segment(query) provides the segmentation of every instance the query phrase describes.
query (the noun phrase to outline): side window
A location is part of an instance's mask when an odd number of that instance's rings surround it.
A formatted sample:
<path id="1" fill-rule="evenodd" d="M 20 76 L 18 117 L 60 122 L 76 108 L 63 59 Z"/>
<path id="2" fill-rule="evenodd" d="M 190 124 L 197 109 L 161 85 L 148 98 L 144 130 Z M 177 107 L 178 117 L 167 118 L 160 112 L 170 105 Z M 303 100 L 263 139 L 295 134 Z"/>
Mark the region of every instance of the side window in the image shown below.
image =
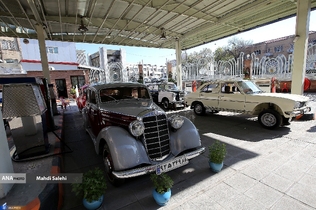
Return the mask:
<path id="1" fill-rule="evenodd" d="M 91 103 L 96 104 L 96 96 L 95 92 L 91 90 L 87 90 L 87 101 Z"/>
<path id="2" fill-rule="evenodd" d="M 224 93 L 232 93 L 236 91 L 236 87 L 235 87 L 234 83 L 223 83 L 221 87 L 221 92 Z"/>
<path id="3" fill-rule="evenodd" d="M 216 87 L 219 85 L 217 84 L 208 84 L 210 85 L 206 85 L 202 90 L 202 92 L 206 92 L 209 93 L 215 91 L 213 90 L 217 88 Z"/>
<path id="4" fill-rule="evenodd" d="M 95 91 L 91 91 L 91 96 L 90 101 L 91 103 L 96 104 L 96 95 Z"/>

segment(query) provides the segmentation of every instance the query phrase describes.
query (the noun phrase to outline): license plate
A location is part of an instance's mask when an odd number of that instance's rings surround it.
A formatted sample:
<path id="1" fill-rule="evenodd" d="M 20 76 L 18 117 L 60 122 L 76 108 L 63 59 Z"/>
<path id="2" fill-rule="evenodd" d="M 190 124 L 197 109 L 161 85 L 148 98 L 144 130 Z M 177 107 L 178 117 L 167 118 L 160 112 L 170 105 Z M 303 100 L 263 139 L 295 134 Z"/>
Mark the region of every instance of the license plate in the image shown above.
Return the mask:
<path id="1" fill-rule="evenodd" d="M 159 175 L 162 173 L 164 173 L 173 170 L 189 163 L 188 159 L 184 156 L 182 156 L 168 161 L 161 164 L 156 165 L 156 174 Z"/>

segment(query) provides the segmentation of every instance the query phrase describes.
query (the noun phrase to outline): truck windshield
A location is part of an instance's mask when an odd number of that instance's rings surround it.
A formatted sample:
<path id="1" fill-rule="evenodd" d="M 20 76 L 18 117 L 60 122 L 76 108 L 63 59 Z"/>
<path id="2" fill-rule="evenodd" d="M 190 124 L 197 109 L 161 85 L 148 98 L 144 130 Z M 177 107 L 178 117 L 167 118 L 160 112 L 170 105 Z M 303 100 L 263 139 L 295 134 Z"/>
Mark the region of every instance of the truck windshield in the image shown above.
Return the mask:
<path id="1" fill-rule="evenodd" d="M 167 90 L 178 90 L 178 87 L 174 84 L 168 84 L 166 87 Z"/>

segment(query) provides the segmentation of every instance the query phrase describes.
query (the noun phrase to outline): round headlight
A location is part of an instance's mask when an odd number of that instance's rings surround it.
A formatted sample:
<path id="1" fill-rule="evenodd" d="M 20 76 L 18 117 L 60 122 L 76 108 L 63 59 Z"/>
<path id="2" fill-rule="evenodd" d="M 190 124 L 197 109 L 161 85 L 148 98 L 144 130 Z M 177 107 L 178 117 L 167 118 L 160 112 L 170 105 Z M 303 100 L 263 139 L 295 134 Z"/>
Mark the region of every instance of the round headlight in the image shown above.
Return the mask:
<path id="1" fill-rule="evenodd" d="M 136 120 L 132 122 L 129 125 L 129 129 L 132 134 L 133 135 L 137 137 L 143 134 L 143 133 L 145 129 L 145 127 L 142 121 Z"/>
<path id="2" fill-rule="evenodd" d="M 174 115 L 170 117 L 169 120 L 170 123 L 173 128 L 177 129 L 181 128 L 184 122 L 184 120 L 181 116 L 177 115 Z"/>

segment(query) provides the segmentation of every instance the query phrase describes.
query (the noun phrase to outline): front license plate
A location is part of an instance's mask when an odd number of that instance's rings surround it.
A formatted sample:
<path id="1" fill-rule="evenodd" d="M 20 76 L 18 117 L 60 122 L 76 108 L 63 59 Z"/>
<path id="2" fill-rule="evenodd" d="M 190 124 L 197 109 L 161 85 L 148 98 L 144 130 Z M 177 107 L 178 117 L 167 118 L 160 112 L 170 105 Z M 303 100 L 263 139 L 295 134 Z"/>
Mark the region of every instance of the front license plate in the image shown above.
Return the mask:
<path id="1" fill-rule="evenodd" d="M 188 159 L 184 156 L 183 156 L 176 158 L 163 163 L 164 164 L 158 164 L 156 167 L 156 174 L 159 175 L 162 173 L 164 173 L 180 167 L 189 163 Z"/>

